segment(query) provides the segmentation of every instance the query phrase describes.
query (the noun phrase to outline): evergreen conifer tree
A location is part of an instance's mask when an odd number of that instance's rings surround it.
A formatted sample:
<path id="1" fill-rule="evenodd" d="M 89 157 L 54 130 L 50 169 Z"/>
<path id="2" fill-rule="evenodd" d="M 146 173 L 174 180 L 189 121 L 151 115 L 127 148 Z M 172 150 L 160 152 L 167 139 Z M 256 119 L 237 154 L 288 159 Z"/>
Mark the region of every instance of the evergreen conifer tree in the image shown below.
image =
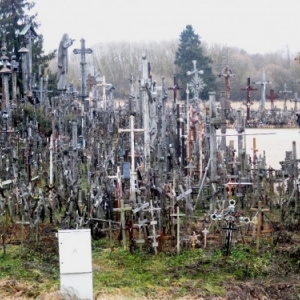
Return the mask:
<path id="1" fill-rule="evenodd" d="M 35 4 L 34 2 L 25 0 L 0 0 L 0 28 L 1 44 L 3 40 L 6 42 L 7 51 L 7 55 L 10 59 L 12 55 L 15 55 L 19 63 L 21 55 L 18 51 L 23 47 L 23 38 L 19 34 L 26 25 L 30 24 L 35 31 L 39 28 L 39 24 L 37 21 L 37 14 L 30 15 L 29 12 L 31 11 Z M 43 34 L 37 36 L 33 43 L 32 52 L 32 63 L 33 73 L 38 74 L 38 67 L 41 63 L 44 67 L 48 67 L 47 63 L 55 57 L 56 50 L 46 55 L 44 54 L 43 45 Z M 19 84 L 22 78 L 18 78 Z M 20 77 L 22 72 L 19 72 Z M 21 84 L 18 85 L 21 87 Z"/>
<path id="2" fill-rule="evenodd" d="M 197 61 L 197 70 L 203 70 L 204 74 L 201 77 L 206 85 L 200 94 L 200 98 L 204 100 L 208 98 L 208 92 L 214 90 L 215 82 L 215 77 L 212 73 L 212 70 L 209 64 L 213 62 L 209 57 L 204 55 L 200 40 L 198 34 L 195 33 L 191 25 L 187 25 L 180 35 L 180 43 L 176 52 L 175 60 L 175 64 L 178 68 L 178 72 L 177 76 L 179 80 L 180 84 L 183 89 L 181 91 L 181 99 L 186 99 L 186 89 L 187 83 L 191 82 L 191 77 L 187 75 L 187 71 L 193 71 L 193 65 L 192 61 L 195 60 Z"/>

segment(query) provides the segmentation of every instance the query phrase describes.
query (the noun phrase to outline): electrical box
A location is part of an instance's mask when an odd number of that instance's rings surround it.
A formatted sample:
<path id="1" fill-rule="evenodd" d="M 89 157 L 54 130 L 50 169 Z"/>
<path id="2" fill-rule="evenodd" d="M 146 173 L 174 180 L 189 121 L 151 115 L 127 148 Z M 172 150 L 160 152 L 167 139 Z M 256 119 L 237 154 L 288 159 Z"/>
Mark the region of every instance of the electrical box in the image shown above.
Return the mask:
<path id="1" fill-rule="evenodd" d="M 69 295 L 73 295 L 79 299 L 93 299 L 92 263 L 91 244 L 91 234 L 90 229 L 81 229 L 79 230 L 62 230 L 58 231 L 59 254 L 60 274 L 60 280 L 61 292 Z"/>

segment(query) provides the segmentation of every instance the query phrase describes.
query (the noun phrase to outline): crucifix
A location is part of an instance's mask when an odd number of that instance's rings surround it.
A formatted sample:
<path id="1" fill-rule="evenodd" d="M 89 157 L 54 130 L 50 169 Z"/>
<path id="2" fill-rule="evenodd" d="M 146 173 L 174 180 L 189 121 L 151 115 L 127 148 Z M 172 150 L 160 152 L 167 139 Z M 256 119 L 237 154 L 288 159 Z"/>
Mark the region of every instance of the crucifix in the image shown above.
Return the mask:
<path id="1" fill-rule="evenodd" d="M 273 84 L 269 81 L 266 81 L 265 78 L 265 71 L 266 70 L 262 69 L 262 76 L 261 81 L 252 82 L 254 83 L 252 84 L 261 85 L 261 100 L 259 109 L 262 111 L 264 111 L 265 107 L 265 93 L 266 85 L 269 84 Z"/>
<path id="2" fill-rule="evenodd" d="M 251 99 L 250 97 L 251 91 L 256 90 L 258 89 L 252 87 L 250 83 L 250 78 L 247 78 L 247 86 L 244 88 L 240 88 L 240 90 L 246 90 L 247 94 L 247 98 L 246 103 L 243 104 L 246 105 L 247 109 L 247 112 L 246 121 L 249 121 L 250 119 L 250 107 L 253 103 L 252 104 Z"/>
<path id="3" fill-rule="evenodd" d="M 220 73 L 219 77 L 223 76 L 225 79 L 225 107 L 226 109 L 230 109 L 230 78 L 235 76 L 232 71 L 229 67 L 228 64 L 227 66 L 223 68 L 221 74 Z"/>
<path id="4" fill-rule="evenodd" d="M 222 227 L 223 230 L 226 230 L 225 247 L 225 254 L 227 257 L 230 253 L 231 241 L 232 237 L 232 233 L 238 229 L 236 227 L 235 229 L 233 225 L 234 221 L 230 218 L 232 217 L 229 217 L 229 220 L 226 220 L 227 224 L 227 227 Z"/>
<path id="5" fill-rule="evenodd" d="M 125 213 L 126 211 L 130 211 L 133 209 L 129 206 L 124 206 L 124 201 L 122 198 L 120 201 L 120 207 L 118 208 L 114 208 L 113 211 L 120 212 L 121 216 L 121 223 L 122 237 L 122 241 L 124 249 L 125 251 L 126 249 L 126 238 L 125 229 L 126 231 L 125 222 Z"/>
<path id="6" fill-rule="evenodd" d="M 284 111 L 287 111 L 287 104 L 286 106 L 287 99 L 287 95 L 290 93 L 292 93 L 292 91 L 288 91 L 287 88 L 286 82 L 284 85 L 284 90 L 280 91 L 279 92 L 279 93 L 284 95 Z"/>
<path id="7" fill-rule="evenodd" d="M 134 129 L 134 120 L 135 118 L 132 114 L 130 117 L 130 129 L 119 129 L 119 132 L 130 132 L 131 148 L 131 160 L 130 179 L 130 200 L 133 201 L 134 206 L 136 203 L 136 192 L 137 186 L 136 188 L 137 182 L 137 174 L 135 168 L 135 151 L 134 146 L 135 148 L 134 137 L 134 133 L 137 132 L 144 132 L 144 129 Z"/>
<path id="8" fill-rule="evenodd" d="M 259 201 L 258 204 L 258 208 L 252 208 L 249 210 L 257 212 L 257 234 L 256 232 L 257 240 L 257 245 L 256 243 L 257 250 L 259 250 L 260 244 L 261 229 L 262 223 L 262 217 L 263 213 L 269 211 L 269 209 L 265 208 L 263 210 L 262 205 L 262 201 Z"/>
<path id="9" fill-rule="evenodd" d="M 278 99 L 279 97 L 274 91 L 273 89 L 270 89 L 270 91 L 269 95 L 266 95 L 266 97 L 269 101 L 270 99 L 271 105 L 271 110 L 274 110 L 275 109 L 274 104 L 274 100 Z"/>
<path id="10" fill-rule="evenodd" d="M 81 44 L 81 48 L 79 49 L 74 49 L 73 52 L 75 54 L 79 54 L 81 55 L 81 59 L 80 63 L 81 67 L 81 94 L 82 102 L 84 102 L 84 100 L 87 96 L 87 89 L 86 70 L 86 54 L 90 54 L 93 52 L 92 49 L 88 48 L 85 47 L 85 40 L 83 39 L 80 40 Z"/>

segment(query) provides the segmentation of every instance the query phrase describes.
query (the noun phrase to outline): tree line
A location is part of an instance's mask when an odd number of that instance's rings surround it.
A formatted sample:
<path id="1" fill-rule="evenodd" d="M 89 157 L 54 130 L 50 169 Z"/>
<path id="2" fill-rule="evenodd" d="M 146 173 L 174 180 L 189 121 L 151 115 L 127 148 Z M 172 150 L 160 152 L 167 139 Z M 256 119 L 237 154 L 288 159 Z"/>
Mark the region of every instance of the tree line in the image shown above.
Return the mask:
<path id="1" fill-rule="evenodd" d="M 237 47 L 230 47 L 218 44 L 208 45 L 205 41 L 201 42 L 198 35 L 194 33 L 192 28 L 189 24 L 181 34 L 179 40 L 170 40 L 146 42 L 128 42 L 124 41 L 105 43 L 99 43 L 93 46 L 93 54 L 87 57 L 88 63 L 87 74 L 94 67 L 99 76 L 105 76 L 107 82 L 112 83 L 116 88 L 115 97 L 124 98 L 129 94 L 129 79 L 132 74 L 137 82 L 140 72 L 140 63 L 142 51 L 146 49 L 148 58 L 151 63 L 151 73 L 159 86 L 162 75 L 165 77 L 166 87 L 173 87 L 173 79 L 176 74 L 182 89 L 180 94 L 181 98 L 185 98 L 186 83 L 192 79 L 185 74 L 187 70 L 193 71 L 193 60 L 197 60 L 197 69 L 202 70 L 204 75 L 200 75 L 207 86 L 200 94 L 201 99 L 208 99 L 207 92 L 214 90 L 217 94 L 225 90 L 225 83 L 224 78 L 219 76 L 223 68 L 228 64 L 235 76 L 231 78 L 231 101 L 240 101 L 246 99 L 246 92 L 240 89 L 246 87 L 248 76 L 254 82 L 261 81 L 263 68 L 265 72 L 265 79 L 273 83 L 266 86 L 267 95 L 271 88 L 277 93 L 283 89 L 286 83 L 287 89 L 300 94 L 300 67 L 295 59 L 296 54 L 290 52 L 288 48 L 280 51 L 264 54 L 249 54 L 244 50 Z M 80 86 L 80 57 L 70 54 L 69 59 L 69 72 L 68 77 L 69 81 L 73 81 L 75 85 Z M 260 100 L 260 85 L 252 85 L 258 90 L 252 92 L 251 99 Z M 55 72 L 56 60 L 54 59 L 50 64 L 52 72 Z M 185 34 L 190 34 L 193 38 L 189 40 Z M 294 98 L 294 94 L 290 94 L 289 98 Z M 281 100 L 283 95 L 278 94 Z M 183 60 L 181 65 L 179 59 Z"/>

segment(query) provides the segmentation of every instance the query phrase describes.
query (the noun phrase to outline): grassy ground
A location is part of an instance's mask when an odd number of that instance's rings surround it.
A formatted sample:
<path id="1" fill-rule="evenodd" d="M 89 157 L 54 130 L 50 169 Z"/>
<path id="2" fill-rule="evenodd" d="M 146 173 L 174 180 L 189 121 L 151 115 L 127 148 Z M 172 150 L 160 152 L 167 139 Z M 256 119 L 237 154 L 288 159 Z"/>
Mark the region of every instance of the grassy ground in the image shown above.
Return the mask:
<path id="1" fill-rule="evenodd" d="M 300 265 L 300 248 L 290 241 L 293 246 L 272 247 L 271 246 L 262 253 L 257 252 L 249 246 L 245 247 L 239 246 L 233 249 L 230 256 L 225 257 L 220 248 L 212 245 L 206 249 L 199 248 L 184 250 L 176 256 L 174 245 L 170 245 L 170 249 L 155 255 L 150 249 L 137 250 L 132 254 L 125 250 L 116 243 L 104 239 L 93 241 L 92 245 L 94 294 L 96 299 L 238 299 L 228 297 L 235 293 L 242 295 L 251 293 L 261 287 L 261 293 L 267 295 L 268 288 L 279 292 L 271 298 L 266 297 L 261 299 L 300 299 L 300 282 L 297 278 Z M 34 243 L 25 243 L 23 247 L 19 245 L 7 244 L 6 254 L 0 252 L 0 299 L 75 299 L 71 296 L 62 298 L 59 294 L 59 272 L 57 239 L 53 236 L 42 238 L 40 247 L 36 247 Z M 239 299 L 259 299 L 254 297 L 246 298 Z M 288 286 L 293 282 L 293 287 Z M 283 291 L 285 296 L 281 296 Z"/>

